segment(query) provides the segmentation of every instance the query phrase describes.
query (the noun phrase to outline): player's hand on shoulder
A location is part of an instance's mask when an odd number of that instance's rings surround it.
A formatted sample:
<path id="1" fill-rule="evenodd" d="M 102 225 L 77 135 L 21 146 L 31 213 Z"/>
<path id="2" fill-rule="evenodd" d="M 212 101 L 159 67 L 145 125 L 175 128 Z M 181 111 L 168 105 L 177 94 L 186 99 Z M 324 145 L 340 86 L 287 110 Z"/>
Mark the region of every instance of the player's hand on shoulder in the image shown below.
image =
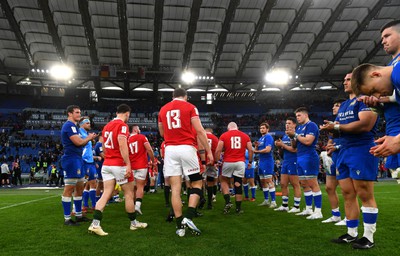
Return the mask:
<path id="1" fill-rule="evenodd" d="M 378 98 L 374 96 L 369 96 L 363 95 L 358 97 L 357 96 L 357 100 L 362 102 L 368 106 L 373 107 L 377 106 L 377 104 L 378 106 L 380 102 L 380 98 L 379 100 Z"/>

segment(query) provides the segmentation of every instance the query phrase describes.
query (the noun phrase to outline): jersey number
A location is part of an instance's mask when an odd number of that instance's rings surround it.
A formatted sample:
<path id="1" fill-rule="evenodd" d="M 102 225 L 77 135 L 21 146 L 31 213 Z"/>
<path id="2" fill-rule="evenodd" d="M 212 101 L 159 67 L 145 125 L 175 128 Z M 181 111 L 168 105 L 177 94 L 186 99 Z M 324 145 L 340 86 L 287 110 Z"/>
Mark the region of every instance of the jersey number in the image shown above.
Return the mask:
<path id="1" fill-rule="evenodd" d="M 208 143 L 210 148 L 212 148 L 212 140 L 210 139 L 208 139 Z"/>
<path id="2" fill-rule="evenodd" d="M 235 137 L 231 137 L 231 148 L 234 149 L 240 149 L 241 147 L 241 137 L 233 136 Z"/>
<path id="3" fill-rule="evenodd" d="M 112 149 L 114 149 L 114 147 L 112 139 L 112 132 L 105 131 L 107 132 L 104 133 L 106 140 L 104 144 L 105 148 Z"/>
<path id="4" fill-rule="evenodd" d="M 167 111 L 166 118 L 167 116 L 167 121 L 168 129 L 172 129 L 181 128 L 180 111 L 181 110 L 169 110 L 171 111 Z"/>
<path id="5" fill-rule="evenodd" d="M 138 153 L 138 142 L 136 141 L 137 142 L 130 143 L 129 146 L 130 152 L 131 154 L 135 154 Z"/>

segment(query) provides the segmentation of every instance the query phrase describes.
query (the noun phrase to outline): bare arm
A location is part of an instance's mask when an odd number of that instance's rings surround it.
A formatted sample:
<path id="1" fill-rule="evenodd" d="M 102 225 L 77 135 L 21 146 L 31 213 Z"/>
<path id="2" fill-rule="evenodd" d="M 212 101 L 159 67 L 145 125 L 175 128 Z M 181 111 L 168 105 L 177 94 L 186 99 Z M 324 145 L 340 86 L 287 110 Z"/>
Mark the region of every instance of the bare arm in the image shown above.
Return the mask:
<path id="1" fill-rule="evenodd" d="M 310 146 L 314 141 L 316 139 L 314 135 L 311 135 L 309 134 L 304 137 L 300 136 L 297 136 L 297 141 L 298 141 L 307 146 Z"/>
<path id="2" fill-rule="evenodd" d="M 150 159 L 154 166 L 155 163 L 156 164 L 157 164 L 155 160 L 154 153 L 152 148 L 149 142 L 146 142 L 144 145 L 145 148 L 149 157 L 150 157 Z"/>
<path id="3" fill-rule="evenodd" d="M 272 147 L 270 146 L 265 147 L 264 149 L 260 150 L 254 150 L 254 153 L 269 153 L 272 149 Z"/>
<path id="4" fill-rule="evenodd" d="M 161 122 L 158 122 L 158 126 L 160 135 L 162 137 L 164 137 L 164 131 L 163 126 Z"/>
<path id="5" fill-rule="evenodd" d="M 215 152 L 215 160 L 218 161 L 219 161 L 221 153 L 222 153 L 222 151 L 224 144 L 222 141 L 219 141 Z"/>
<path id="6" fill-rule="evenodd" d="M 275 145 L 282 148 L 283 149 L 293 153 L 297 152 L 297 149 L 292 147 L 293 146 L 289 146 L 285 144 L 279 139 L 279 141 L 278 139 L 275 143 Z"/>
<path id="7" fill-rule="evenodd" d="M 123 159 L 126 165 L 126 172 L 125 177 L 128 178 L 130 177 L 131 173 L 131 166 L 129 158 L 129 153 L 127 141 L 127 138 L 123 136 L 118 136 L 118 140 L 120 152 Z"/>
<path id="8" fill-rule="evenodd" d="M 212 164 L 214 160 L 214 156 L 212 154 L 211 149 L 208 143 L 208 141 L 205 130 L 204 129 L 199 118 L 193 118 L 192 117 L 191 122 L 197 133 L 197 137 L 199 140 L 199 145 L 201 144 L 204 148 L 207 153 L 208 163 L 206 164 Z"/>
<path id="9" fill-rule="evenodd" d="M 371 111 L 363 111 L 358 113 L 359 120 L 357 121 L 346 124 L 339 124 L 339 130 L 343 132 L 357 134 L 365 132 L 369 132 L 373 127 L 374 126 L 377 119 L 377 115 L 375 112 Z M 320 126 L 321 130 L 326 130 L 331 131 L 335 130 L 335 125 L 337 125 L 337 123 L 333 123 L 328 121 L 323 121 L 326 123 L 322 126 Z"/>
<path id="10" fill-rule="evenodd" d="M 94 133 L 89 133 L 87 137 L 84 139 L 83 139 L 77 134 L 73 135 L 69 137 L 71 141 L 72 141 L 74 145 L 80 147 L 78 146 L 83 146 L 87 144 L 90 140 L 94 139 L 97 135 Z"/>

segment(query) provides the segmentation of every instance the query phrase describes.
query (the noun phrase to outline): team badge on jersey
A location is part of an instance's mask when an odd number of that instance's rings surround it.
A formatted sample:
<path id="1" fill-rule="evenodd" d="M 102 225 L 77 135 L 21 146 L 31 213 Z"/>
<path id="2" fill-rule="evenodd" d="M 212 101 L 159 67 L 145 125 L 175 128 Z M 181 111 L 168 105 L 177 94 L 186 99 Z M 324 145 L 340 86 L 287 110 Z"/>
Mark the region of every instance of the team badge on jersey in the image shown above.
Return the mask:
<path id="1" fill-rule="evenodd" d="M 78 176 L 79 175 L 81 174 L 81 170 L 79 168 L 77 171 Z"/>
<path id="2" fill-rule="evenodd" d="M 357 175 L 360 175 L 361 171 L 359 170 L 356 171 Z"/>

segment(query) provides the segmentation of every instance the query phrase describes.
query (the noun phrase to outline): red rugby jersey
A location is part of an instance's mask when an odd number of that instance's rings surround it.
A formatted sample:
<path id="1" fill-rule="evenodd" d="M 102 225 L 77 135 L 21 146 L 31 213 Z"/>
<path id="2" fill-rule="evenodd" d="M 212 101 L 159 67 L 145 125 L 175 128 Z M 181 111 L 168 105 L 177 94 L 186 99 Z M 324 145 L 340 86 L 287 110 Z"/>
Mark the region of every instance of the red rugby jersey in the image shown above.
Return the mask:
<path id="1" fill-rule="evenodd" d="M 192 133 L 193 128 L 191 122 L 192 118 L 199 118 L 199 114 L 197 108 L 193 105 L 181 99 L 177 98 L 162 107 L 159 113 L 158 122 L 162 124 L 164 131 L 164 138 L 166 146 L 171 145 L 196 145 L 196 136 Z"/>
<path id="2" fill-rule="evenodd" d="M 129 134 L 129 128 L 127 124 L 120 119 L 115 118 L 111 121 L 103 128 L 102 135 L 104 139 L 103 147 L 105 148 L 105 159 L 103 165 L 112 166 L 126 166 L 126 165 L 121 155 L 118 141 L 118 137 L 121 136 L 128 138 Z"/>
<path id="3" fill-rule="evenodd" d="M 222 134 L 219 140 L 223 142 L 225 151 L 224 154 L 224 162 L 232 162 L 245 161 L 245 152 L 247 147 L 247 143 L 251 141 L 248 135 L 238 130 L 231 130 Z"/>
<path id="4" fill-rule="evenodd" d="M 149 143 L 147 137 L 141 134 L 131 134 L 128 140 L 129 154 L 129 156 L 131 164 L 131 168 L 134 170 L 147 168 L 148 166 L 148 158 L 147 151 L 145 147 L 145 143 Z"/>

